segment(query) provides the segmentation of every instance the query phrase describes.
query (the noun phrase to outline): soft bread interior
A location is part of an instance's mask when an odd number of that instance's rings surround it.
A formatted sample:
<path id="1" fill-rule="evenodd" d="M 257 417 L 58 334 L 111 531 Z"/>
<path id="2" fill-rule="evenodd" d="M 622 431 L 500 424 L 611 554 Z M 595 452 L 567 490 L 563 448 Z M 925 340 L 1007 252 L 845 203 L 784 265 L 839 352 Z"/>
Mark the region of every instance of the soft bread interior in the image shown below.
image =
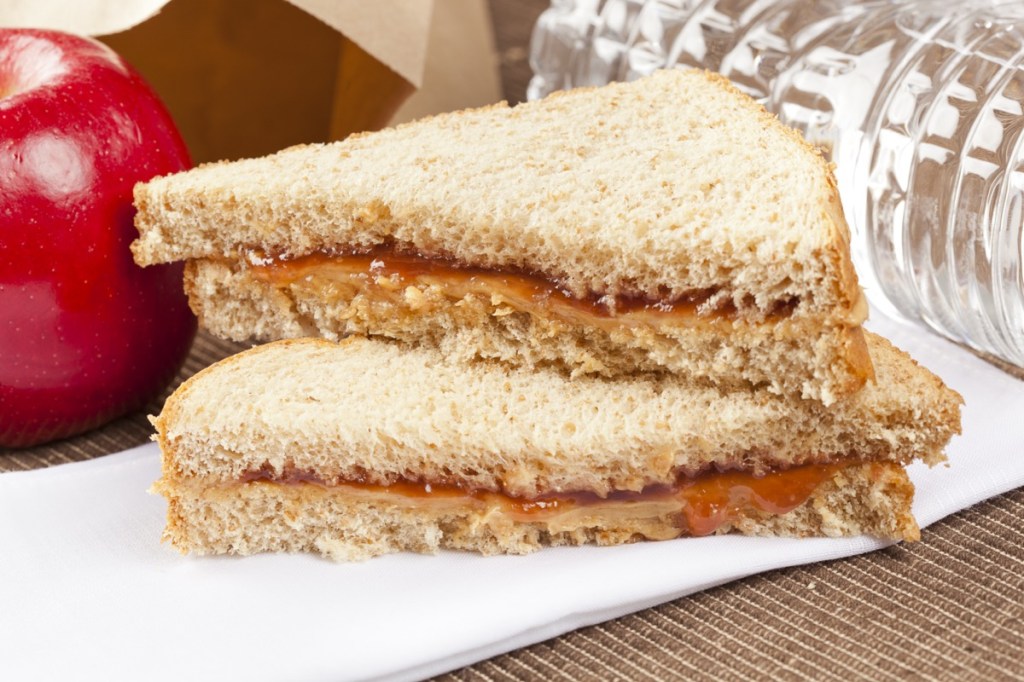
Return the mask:
<path id="1" fill-rule="evenodd" d="M 462 487 L 496 490 L 527 497 L 556 491 L 587 491 L 602 495 L 614 490 L 635 490 L 713 468 L 761 471 L 806 463 L 849 459 L 906 462 L 916 458 L 932 463 L 942 460 L 942 447 L 959 428 L 960 397 L 908 357 L 877 336 L 867 336 L 878 370 L 878 381 L 829 410 L 818 403 L 751 390 L 726 391 L 693 385 L 670 375 L 611 380 L 594 377 L 569 378 L 556 370 L 525 370 L 490 362 L 463 363 L 434 350 L 353 337 L 338 344 L 310 338 L 263 345 L 225 360 L 197 374 L 177 390 L 154 421 L 164 456 L 164 477 L 230 481 L 261 468 L 279 475 L 287 469 L 316 472 L 323 480 L 346 479 L 385 484 L 397 479 L 455 482 Z"/>
<path id="2" fill-rule="evenodd" d="M 356 560 L 396 551 L 435 552 L 442 548 L 474 550 L 487 554 L 529 552 L 544 546 L 592 543 L 610 545 L 646 539 L 661 540 L 688 535 L 677 508 L 609 503 L 529 520 L 510 517 L 500 506 L 404 498 L 384 493 L 354 495 L 346 490 L 310 484 L 291 485 L 262 482 L 210 486 L 162 481 L 157 488 L 169 501 L 168 524 L 163 536 L 180 551 L 201 554 L 250 554 L 267 551 L 316 552 L 336 560 Z M 913 488 L 902 468 L 894 464 L 866 464 L 842 468 L 816 488 L 802 504 L 782 516 L 747 507 L 737 510 L 716 533 L 738 532 L 750 535 L 795 536 L 840 536 L 866 534 L 894 540 L 917 540 L 920 532 L 910 512 Z"/>
<path id="3" fill-rule="evenodd" d="M 579 297 L 591 293 L 681 296 L 693 290 L 714 289 L 740 306 L 752 301 L 769 312 L 779 300 L 799 299 L 806 313 L 846 320 L 861 296 L 848 258 L 848 235 L 831 170 L 815 149 L 720 76 L 699 72 L 664 71 L 636 82 L 574 91 L 510 109 L 504 105 L 443 115 L 334 144 L 296 147 L 262 159 L 206 165 L 186 173 L 153 180 L 136 188 L 140 237 L 132 249 L 141 264 L 206 257 L 238 256 L 250 248 L 277 255 L 293 256 L 398 242 L 426 253 L 441 253 L 472 266 L 517 267 L 558 279 Z"/>
<path id="4" fill-rule="evenodd" d="M 271 269 L 236 261 L 201 259 L 188 263 L 185 280 L 192 307 L 204 327 L 223 337 L 241 341 L 317 336 L 335 340 L 350 334 L 367 334 L 438 347 L 443 353 L 465 359 L 486 358 L 524 366 L 553 365 L 573 374 L 630 375 L 638 371 L 671 372 L 725 385 L 765 385 L 776 392 L 817 399 L 827 404 L 863 385 L 873 371 L 861 328 L 840 324 L 823 327 L 819 321 L 782 313 L 750 320 L 736 313 L 701 312 L 698 306 L 666 306 L 621 310 L 609 315 L 600 307 L 567 301 L 564 296 L 523 293 L 521 286 L 508 285 L 509 276 L 444 277 L 439 275 L 420 277 L 377 276 L 367 272 L 340 277 L 337 267 L 299 267 L 281 277 Z"/>

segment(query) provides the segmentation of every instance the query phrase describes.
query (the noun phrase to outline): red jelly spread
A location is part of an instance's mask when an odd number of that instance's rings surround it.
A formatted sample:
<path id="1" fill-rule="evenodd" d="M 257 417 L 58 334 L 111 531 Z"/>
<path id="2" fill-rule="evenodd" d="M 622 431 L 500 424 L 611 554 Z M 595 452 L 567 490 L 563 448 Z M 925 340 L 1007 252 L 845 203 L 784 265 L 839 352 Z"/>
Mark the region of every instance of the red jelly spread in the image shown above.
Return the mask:
<path id="1" fill-rule="evenodd" d="M 542 522 L 561 513 L 580 508 L 624 509 L 633 508 L 639 516 L 643 514 L 642 505 L 659 502 L 659 509 L 664 510 L 666 504 L 675 507 L 686 526 L 683 530 L 694 536 L 708 535 L 751 509 L 778 515 L 784 514 L 803 504 L 819 486 L 841 469 L 844 465 L 826 464 L 802 466 L 758 476 L 744 472 L 711 472 L 692 477 L 681 478 L 676 484 L 651 486 L 639 492 L 617 491 L 604 498 L 589 492 L 564 492 L 525 498 L 487 490 L 467 490 L 454 485 L 404 481 L 381 486 L 358 481 L 326 482 L 311 473 L 291 470 L 277 476 L 267 468 L 245 474 L 240 482 L 263 481 L 294 485 L 311 484 L 332 488 L 349 488 L 357 492 L 400 497 L 406 500 L 464 500 L 467 505 L 484 503 L 497 506 L 516 520 Z"/>
<path id="2" fill-rule="evenodd" d="M 529 301 L 540 306 L 566 305 L 588 314 L 600 317 L 617 316 L 640 311 L 657 315 L 697 315 L 699 306 L 708 303 L 716 293 L 716 289 L 702 289 L 672 298 L 659 298 L 646 296 L 610 296 L 594 293 L 582 298 L 573 296 L 556 279 L 516 268 L 492 269 L 467 265 L 452 258 L 426 255 L 385 245 L 361 252 L 346 254 L 318 253 L 290 259 L 261 259 L 251 270 L 257 278 L 280 285 L 289 284 L 313 275 L 327 279 L 360 277 L 368 286 L 381 278 L 388 279 L 393 286 L 400 288 L 410 285 L 441 283 L 454 291 L 478 290 L 502 294 L 519 301 Z M 702 314 L 717 317 L 734 317 L 738 311 L 727 299 L 716 304 L 714 310 Z M 797 301 L 784 301 L 777 304 L 774 315 L 784 316 L 791 313 Z"/>

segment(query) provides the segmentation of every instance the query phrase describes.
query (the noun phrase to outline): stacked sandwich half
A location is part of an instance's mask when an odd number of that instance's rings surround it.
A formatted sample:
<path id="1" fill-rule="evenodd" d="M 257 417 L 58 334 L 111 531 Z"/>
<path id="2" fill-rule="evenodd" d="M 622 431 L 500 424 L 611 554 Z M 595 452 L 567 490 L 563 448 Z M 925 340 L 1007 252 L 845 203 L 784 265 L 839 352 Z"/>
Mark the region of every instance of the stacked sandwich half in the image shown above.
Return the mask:
<path id="1" fill-rule="evenodd" d="M 959 426 L 960 397 L 897 348 L 860 328 L 867 311 L 850 261 L 847 231 L 830 168 L 814 149 L 718 76 L 668 70 L 634 83 L 570 92 L 531 104 L 458 112 L 329 145 L 295 147 L 266 158 L 208 165 L 137 187 L 137 261 L 144 264 L 184 260 L 190 301 L 205 328 L 233 340 L 274 341 L 211 366 L 181 386 L 156 420 L 164 473 L 156 488 L 169 500 L 167 537 L 180 550 L 204 553 L 310 550 L 341 558 L 448 547 L 494 552 L 526 552 L 542 545 L 622 542 L 734 531 L 760 535 L 869 535 L 915 540 L 919 533 L 910 511 L 913 490 L 903 466 L 916 458 L 934 464 Z"/>

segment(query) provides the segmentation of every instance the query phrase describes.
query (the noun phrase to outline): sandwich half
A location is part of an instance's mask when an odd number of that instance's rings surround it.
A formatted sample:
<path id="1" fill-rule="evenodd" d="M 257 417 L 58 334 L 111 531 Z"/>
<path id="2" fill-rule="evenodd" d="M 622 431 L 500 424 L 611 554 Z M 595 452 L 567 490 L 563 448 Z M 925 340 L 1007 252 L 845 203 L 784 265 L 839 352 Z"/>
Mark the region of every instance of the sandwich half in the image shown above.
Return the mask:
<path id="1" fill-rule="evenodd" d="M 916 540 L 920 534 L 910 511 L 913 489 L 903 466 L 914 458 L 933 464 L 944 460 L 943 448 L 959 427 L 960 396 L 883 339 L 868 334 L 878 380 L 833 407 L 757 388 L 725 389 L 694 384 L 670 375 L 571 378 L 553 368 L 524 368 L 493 361 L 460 362 L 431 347 L 406 348 L 383 340 L 351 337 L 338 344 L 317 339 L 288 340 L 257 347 L 205 369 L 180 386 L 154 421 L 163 459 L 163 475 L 154 488 L 168 499 L 167 540 L 180 551 L 201 554 L 308 551 L 347 561 L 395 551 L 431 552 L 449 547 L 489 553 L 526 553 L 544 545 L 609 544 L 734 532 L 755 535 L 824 536 L 867 534 L 898 540 Z"/>
<path id="2" fill-rule="evenodd" d="M 831 168 L 814 148 L 718 75 L 694 71 L 664 71 L 638 81 L 558 94 L 539 102 L 458 112 L 335 143 L 293 147 L 266 158 L 211 164 L 139 185 L 135 194 L 139 238 L 131 247 L 140 265 L 187 260 L 186 289 L 203 326 L 235 341 L 320 336 L 334 340 L 350 334 L 372 335 L 432 346 L 461 359 L 481 358 L 611 377 L 645 371 L 677 373 L 728 389 L 752 385 L 829 404 L 860 389 L 873 372 L 861 326 L 867 310 L 849 258 L 849 237 Z"/>

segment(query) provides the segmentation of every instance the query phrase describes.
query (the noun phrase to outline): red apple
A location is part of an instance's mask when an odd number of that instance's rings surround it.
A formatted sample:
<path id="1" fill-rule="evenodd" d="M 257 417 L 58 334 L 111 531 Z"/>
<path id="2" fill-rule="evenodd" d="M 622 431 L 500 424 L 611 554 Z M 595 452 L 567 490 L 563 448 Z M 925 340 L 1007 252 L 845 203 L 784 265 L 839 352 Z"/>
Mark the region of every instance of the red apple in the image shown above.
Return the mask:
<path id="1" fill-rule="evenodd" d="M 188 152 L 165 107 L 141 77 L 109 48 L 91 39 L 45 30 L 0 29 L 0 447 L 23 447 L 82 432 L 144 405 L 172 380 L 188 351 L 197 326 L 183 293 L 181 266 L 137 267 L 128 246 L 134 238 L 132 192 L 134 183 L 190 167 Z"/>

